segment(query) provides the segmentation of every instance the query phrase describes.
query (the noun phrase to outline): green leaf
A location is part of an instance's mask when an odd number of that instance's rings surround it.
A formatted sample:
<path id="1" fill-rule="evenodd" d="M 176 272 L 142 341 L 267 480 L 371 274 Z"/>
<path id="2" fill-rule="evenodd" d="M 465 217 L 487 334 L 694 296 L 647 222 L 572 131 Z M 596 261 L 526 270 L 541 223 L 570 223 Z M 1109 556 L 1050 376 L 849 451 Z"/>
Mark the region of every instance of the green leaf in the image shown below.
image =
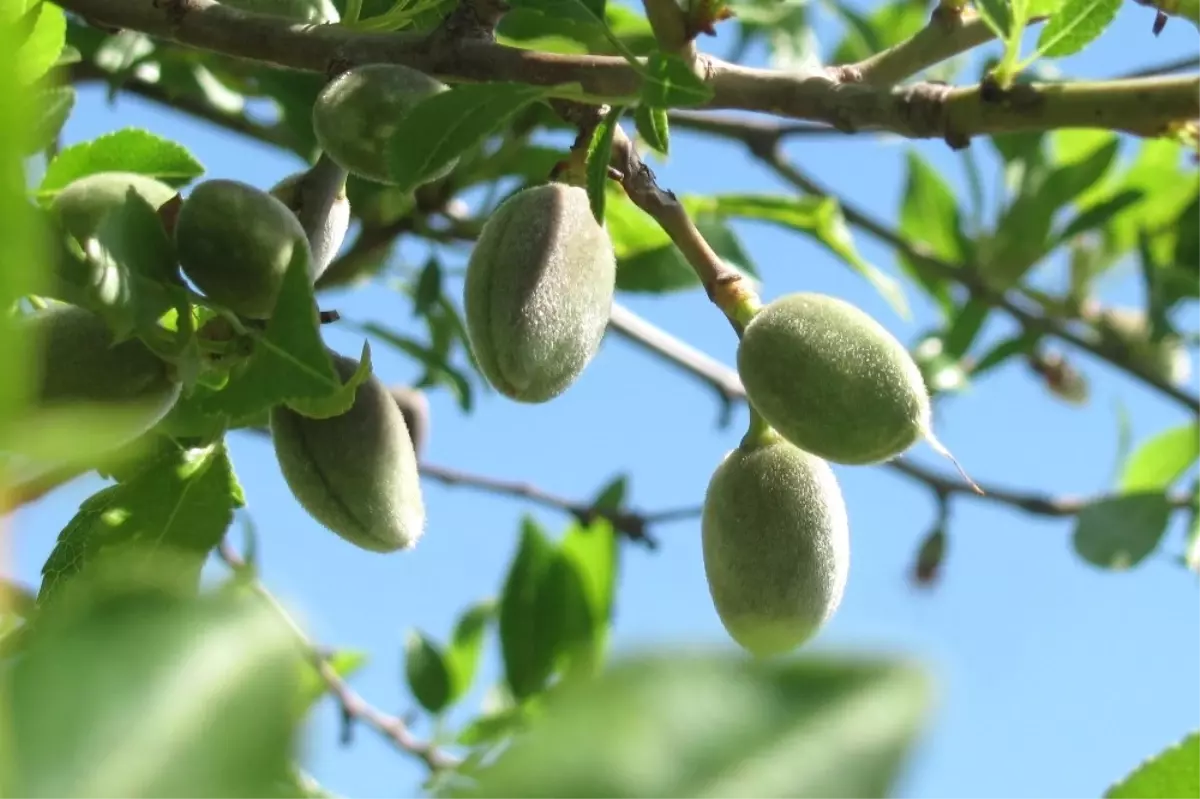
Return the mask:
<path id="1" fill-rule="evenodd" d="M 686 258 L 662 228 L 648 215 L 631 202 L 622 190 L 612 188 L 606 202 L 606 224 L 617 255 L 618 269 L 616 282 L 617 290 L 631 292 L 661 293 L 699 288 L 701 283 Z M 716 253 L 729 265 L 748 276 L 757 278 L 757 270 L 741 245 L 740 240 L 723 218 L 704 207 L 707 198 L 684 196 L 682 202 L 697 228 Z"/>
<path id="2" fill-rule="evenodd" d="M 955 195 L 938 171 L 914 150 L 907 152 L 907 176 L 899 215 L 901 232 L 907 240 L 923 243 L 939 260 L 958 265 L 967 259 L 966 238 L 962 229 L 961 212 Z M 927 276 L 920 262 L 900 253 L 900 262 L 914 278 L 924 286 L 931 296 L 937 298 L 945 310 L 949 310 L 951 299 L 944 281 Z"/>
<path id="3" fill-rule="evenodd" d="M 1130 189 L 1121 192 L 1081 212 L 1068 223 L 1054 239 L 1052 249 L 1080 234 L 1106 226 L 1109 221 L 1126 209 L 1142 200 L 1144 196 L 1142 190 Z"/>
<path id="4" fill-rule="evenodd" d="M 651 106 L 639 103 L 634 112 L 636 130 L 645 141 L 649 147 L 665 156 L 669 154 L 669 119 L 666 109 Z"/>
<path id="5" fill-rule="evenodd" d="M 265 331 L 255 337 L 254 351 L 245 370 L 233 375 L 224 389 L 212 396 L 201 410 L 211 414 L 222 414 L 232 418 L 249 416 L 286 401 L 299 411 L 331 410 L 344 412 L 352 404 L 356 387 L 342 384 L 320 332 L 319 316 L 308 274 L 307 253 L 304 248 L 297 247 L 284 277 L 274 309 Z M 321 408 L 319 403 L 303 404 L 304 400 L 329 400 L 333 408 Z M 364 342 L 363 358 L 370 356 Z M 340 402 L 331 401 L 333 397 L 340 397 Z"/>
<path id="6" fill-rule="evenodd" d="M 642 103 L 660 108 L 695 106 L 705 104 L 713 95 L 713 91 L 692 69 L 686 61 L 676 55 L 655 52 L 648 59 L 642 85 L 641 98 Z"/>
<path id="7" fill-rule="evenodd" d="M 421 388 L 432 385 L 445 385 L 452 390 L 462 410 L 469 412 L 473 405 L 473 395 L 470 383 L 462 372 L 449 363 L 445 356 L 434 349 L 373 322 L 358 326 L 362 332 L 380 339 L 391 346 L 414 358 L 426 368 L 427 372 L 414 387 Z"/>
<path id="8" fill-rule="evenodd" d="M 539 719 L 491 764 L 475 772 L 476 784 L 453 793 L 457 796 L 588 797 L 887 796 L 925 719 L 930 699 L 926 677 L 911 666 L 881 660 L 816 658 L 769 663 L 681 652 L 633 658 L 607 669 L 596 679 L 564 686 L 546 706 Z"/>
<path id="9" fill-rule="evenodd" d="M 458 701 L 470 687 L 475 677 L 481 655 L 484 634 L 496 611 L 495 603 L 491 601 L 484 601 L 475 604 L 461 615 L 455 627 L 450 644 L 444 656 L 451 675 L 450 703 Z"/>
<path id="10" fill-rule="evenodd" d="M 303 661 L 300 668 L 299 706 L 302 712 L 306 712 L 330 690 L 327 684 L 315 667 L 310 661 Z M 325 661 L 329 668 L 341 678 L 346 679 L 360 670 L 368 661 L 369 657 L 366 652 L 355 650 L 340 650 L 331 654 Z"/>
<path id="11" fill-rule="evenodd" d="M 1105 799 L 1167 799 L 1171 797 L 1187 797 L 1200 795 L 1200 733 L 1191 733 L 1181 741 L 1145 761 L 1124 779 L 1111 787 L 1104 795 Z"/>
<path id="12" fill-rule="evenodd" d="M 233 519 L 234 510 L 246 504 L 223 441 L 205 447 L 189 450 L 168 448 L 128 480 L 103 489 L 87 499 L 61 533 L 42 569 L 43 578 L 38 601 L 45 602 L 98 557 L 106 557 L 115 551 L 165 551 L 177 557 L 179 572 L 172 577 L 179 586 L 195 590 L 199 583 L 200 571 L 210 550 L 220 542 Z"/>
<path id="13" fill-rule="evenodd" d="M 1126 462 L 1119 486 L 1122 493 L 1132 493 L 1167 489 L 1189 469 L 1200 457 L 1200 427 L 1195 424 L 1187 424 L 1163 431 L 1142 443 Z"/>
<path id="14" fill-rule="evenodd" d="M 305 398 L 299 397 L 284 399 L 285 404 L 299 414 L 316 419 L 324 419 L 342 415 L 352 408 L 357 396 L 357 389 L 373 376 L 373 364 L 368 341 L 364 341 L 363 347 L 358 360 L 358 366 L 350 378 L 336 390 L 321 396 Z"/>
<path id="15" fill-rule="evenodd" d="M 29 156 L 45 150 L 57 139 L 65 122 L 74 108 L 77 94 L 72 86 L 43 89 L 36 96 L 34 102 L 36 117 L 31 135 L 23 154 Z"/>
<path id="16" fill-rule="evenodd" d="M 1120 7 L 1120 0 L 1066 0 L 1046 24 L 1039 35 L 1035 57 L 1057 58 L 1077 53 L 1102 34 L 1114 19 Z"/>
<path id="17" fill-rule="evenodd" d="M 599 667 L 607 640 L 618 566 L 619 542 L 610 522 L 605 519 L 598 519 L 585 527 L 577 523 L 573 524 L 566 534 L 560 546 L 560 560 L 573 572 L 572 580 L 579 587 L 582 613 L 571 623 L 578 623 L 578 628 L 564 635 L 565 646 L 575 650 L 568 653 L 569 658 L 586 670 Z"/>
<path id="18" fill-rule="evenodd" d="M 637 55 L 609 24 L 609 15 L 603 5 L 581 0 L 512 0 L 510 10 L 505 14 L 497 31 L 498 38 L 521 41 L 525 46 L 548 51 L 581 54 L 603 54 L 601 44 L 605 41 L 616 54 L 624 58 L 637 69 L 642 70 Z M 612 22 L 624 22 L 625 33 L 646 35 L 628 15 L 613 15 Z M 645 29 L 650 27 L 643 20 Z"/>
<path id="19" fill-rule="evenodd" d="M 614 513 L 618 512 L 623 506 L 628 486 L 628 479 L 626 475 L 622 474 L 610 481 L 597 495 L 590 506 L 599 511 Z"/>
<path id="20" fill-rule="evenodd" d="M 426 315 L 437 302 L 442 295 L 442 276 L 440 263 L 437 258 L 431 257 L 422 270 L 418 280 L 414 301 L 414 314 L 419 316 Z"/>
<path id="21" fill-rule="evenodd" d="M 398 124 L 389 147 L 389 173 L 400 191 L 411 191 L 426 182 L 464 153 L 500 127 L 508 118 L 530 103 L 547 95 L 553 89 L 508 82 L 489 82 L 477 84 L 462 84 L 448 91 L 436 94 L 415 105 Z"/>
<path id="22" fill-rule="evenodd" d="M 408 634 L 405 646 L 405 667 L 408 684 L 413 695 L 424 708 L 431 713 L 437 715 L 449 704 L 451 693 L 451 675 L 444 657 L 436 644 L 419 631 L 413 630 Z"/>
<path id="23" fill-rule="evenodd" d="M 587 194 L 592 213 L 597 222 L 603 226 L 605 218 L 605 201 L 609 181 L 608 171 L 612 156 L 612 146 L 615 133 L 624 110 L 624 106 L 613 106 L 598 124 L 592 135 L 586 155 Z"/>
<path id="24" fill-rule="evenodd" d="M 183 146 L 142 129 L 126 128 L 64 149 L 49 163 L 38 189 L 39 198 L 45 201 L 77 179 L 94 174 L 111 171 L 125 171 L 150 176 L 174 187 L 181 187 L 204 173 L 204 168 Z"/>
<path id="25" fill-rule="evenodd" d="M 1013 20 L 1009 0 L 979 0 L 975 4 L 984 22 L 996 33 L 997 37 L 1003 41 L 1008 39 L 1013 26 Z"/>
<path id="26" fill-rule="evenodd" d="M 286 777 L 298 741 L 299 720 L 294 711 L 297 650 L 292 632 L 269 607 L 244 596 L 224 593 L 185 603 L 119 595 L 100 602 L 79 594 L 70 611 L 43 618 L 28 648 L 5 674 L 8 735 L 6 763 L 14 769 L 3 788 L 7 796 L 274 796 L 274 784 Z"/>
<path id="27" fill-rule="evenodd" d="M 23 295 L 43 292 L 48 282 L 47 266 L 42 237 L 38 235 L 38 223 L 42 222 L 27 199 L 26 173 L 22 163 L 23 148 L 30 139 L 34 113 L 32 93 L 17 80 L 17 64 L 12 57 L 1 57 L 0 63 L 0 132 L 0 240 L 3 244 L 5 261 L 0 273 L 0 305 L 8 309 Z M 0 314 L 0 421 L 22 416 L 28 399 L 29 369 L 34 362 L 30 356 L 34 345 L 13 313 Z M 19 34 L 8 17 L 12 7 L 0 5 L 0 53 L 13 53 L 19 45 Z"/>
<path id="28" fill-rule="evenodd" d="M 63 50 L 66 34 L 66 20 L 61 8 L 49 2 L 41 2 L 35 11 L 28 12 L 37 14 L 31 31 L 17 51 L 15 60 L 18 82 L 27 85 L 39 80 L 54 66 Z M 28 9 L 34 4 L 17 0 L 17 6 L 25 4 Z"/>
<path id="29" fill-rule="evenodd" d="M 901 284 L 861 257 L 857 251 L 838 202 L 833 197 L 790 197 L 769 195 L 723 194 L 697 200 L 696 206 L 720 215 L 748 218 L 775 224 L 810 235 L 867 280 L 884 298 L 902 318 L 908 319 L 910 312 Z"/>
<path id="30" fill-rule="evenodd" d="M 554 634 L 545 617 L 547 607 L 545 586 L 557 553 L 540 528 L 530 517 L 523 518 L 520 544 L 508 572 L 500 602 L 499 617 L 499 632 L 506 682 L 515 698 L 519 701 L 540 692 L 553 671 L 556 656 Z"/>
<path id="31" fill-rule="evenodd" d="M 1102 568 L 1117 570 L 1129 569 L 1139 563 L 1156 549 L 1169 523 L 1172 508 L 1163 492 L 1141 492 L 1106 498 L 1090 503 L 1078 515 L 1073 535 L 1073 543 L 1076 551 L 1085 561 Z"/>
<path id="32" fill-rule="evenodd" d="M 926 23 L 927 12 L 923 2 L 911 0 L 900 0 L 879 5 L 866 17 L 841 2 L 833 3 L 834 10 L 846 23 L 847 33 L 828 61 L 832 64 L 846 64 L 863 60 L 916 34 Z"/>

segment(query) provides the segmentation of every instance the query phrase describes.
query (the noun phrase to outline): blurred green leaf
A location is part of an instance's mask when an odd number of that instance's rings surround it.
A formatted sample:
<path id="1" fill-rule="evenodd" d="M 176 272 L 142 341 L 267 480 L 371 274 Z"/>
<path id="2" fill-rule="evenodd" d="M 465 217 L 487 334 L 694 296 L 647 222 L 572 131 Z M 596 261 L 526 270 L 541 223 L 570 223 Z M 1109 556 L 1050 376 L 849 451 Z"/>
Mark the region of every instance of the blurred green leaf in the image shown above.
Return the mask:
<path id="1" fill-rule="evenodd" d="M 437 715 L 446 707 L 450 700 L 452 688 L 452 677 L 443 654 L 436 644 L 419 631 L 413 630 L 407 634 L 405 646 L 405 671 L 410 690 L 421 706 L 431 713 Z"/>
<path id="2" fill-rule="evenodd" d="M 1100 36 L 1115 18 L 1120 6 L 1120 0 L 1065 0 L 1060 8 L 1051 17 L 1039 35 L 1035 57 L 1058 58 L 1076 53 Z"/>
<path id="3" fill-rule="evenodd" d="M 1193 423 L 1174 427 L 1159 433 L 1143 442 L 1125 463 L 1119 486 L 1122 493 L 1130 494 L 1146 491 L 1165 490 L 1184 474 L 1200 457 L 1200 427 Z"/>
<path id="4" fill-rule="evenodd" d="M 842 2 L 831 2 L 836 13 L 846 22 L 847 32 L 828 61 L 833 64 L 847 64 L 862 60 L 909 38 L 924 27 L 928 16 L 925 3 L 920 0 L 898 0 L 878 5 L 866 17 Z"/>
<path id="5" fill-rule="evenodd" d="M 915 151 L 910 149 L 907 154 L 907 174 L 899 216 L 901 233 L 907 240 L 921 243 L 941 260 L 958 266 L 968 258 L 967 240 L 962 229 L 961 212 L 955 195 L 938 171 Z M 951 306 L 951 299 L 944 281 L 927 276 L 920 263 L 900 253 L 900 263 L 948 312 Z"/>
<path id="6" fill-rule="evenodd" d="M 57 542 L 43 566 L 39 602 L 47 601 L 96 557 L 109 554 L 116 549 L 135 551 L 147 547 L 177 554 L 180 571 L 172 577 L 178 585 L 194 589 L 199 585 L 200 571 L 211 549 L 220 542 L 233 519 L 233 511 L 246 503 L 223 441 L 205 447 L 189 450 L 178 448 L 166 450 L 127 480 L 101 490 L 84 501 L 76 515 L 59 534 Z"/>
<path id="7" fill-rule="evenodd" d="M 811 236 L 867 280 L 884 298 L 902 318 L 908 318 L 910 312 L 901 284 L 861 257 L 857 251 L 838 202 L 833 197 L 791 197 L 771 195 L 736 194 L 719 194 L 707 198 L 695 197 L 694 207 L 723 216 L 739 217 L 773 223 Z"/>
<path id="8" fill-rule="evenodd" d="M 303 661 L 300 666 L 299 706 L 304 713 L 309 709 L 328 692 L 328 685 L 311 662 Z M 348 678 L 365 666 L 369 658 L 366 652 L 354 650 L 338 650 L 326 658 L 326 664 L 342 679 Z"/>
<path id="9" fill-rule="evenodd" d="M 925 719 L 930 694 L 925 676 L 911 666 L 889 661 L 822 658 L 763 663 L 738 658 L 674 653 L 633 658 L 607 669 L 599 678 L 567 686 L 546 705 L 543 715 L 492 764 L 477 770 L 477 785 L 455 792 L 460 796 L 587 797 L 741 797 L 745 796 L 850 797 L 887 795 Z"/>
<path id="10" fill-rule="evenodd" d="M 433 95 L 417 104 L 398 122 L 391 140 L 388 171 L 399 190 L 410 191 L 426 182 L 464 153 L 498 128 L 505 121 L 523 107 L 547 94 L 551 88 L 504 82 L 489 82 L 478 84 L 461 84 L 447 91 Z"/>
<path id="11" fill-rule="evenodd" d="M 1142 199 L 1112 216 L 1102 231 L 1106 260 L 1110 263 L 1137 247 L 1139 231 L 1145 230 L 1154 234 L 1151 246 L 1156 262 L 1171 261 L 1179 230 L 1173 224 L 1195 198 L 1200 187 L 1200 174 L 1180 169 L 1182 149 L 1178 143 L 1162 139 L 1144 139 L 1136 156 L 1126 169 L 1082 193 L 1076 200 L 1080 210 L 1085 211 L 1127 191 L 1141 191 Z M 1193 264 L 1188 264 L 1189 271 L 1194 272 Z"/>
<path id="12" fill-rule="evenodd" d="M 48 165 L 37 192 L 43 200 L 48 199 L 77 179 L 93 174 L 112 171 L 132 172 L 153 177 L 173 187 L 181 187 L 204 173 L 204 168 L 183 146 L 145 130 L 134 128 L 126 128 L 63 149 Z"/>
<path id="13" fill-rule="evenodd" d="M 618 566 L 619 542 L 610 522 L 605 519 L 596 519 L 586 527 L 576 522 L 570 527 L 559 548 L 561 563 L 573 572 L 571 580 L 580 590 L 581 608 L 584 612 L 570 622 L 578 628 L 563 636 L 569 647 L 576 648 L 568 656 L 586 670 L 597 668 L 602 660 L 607 640 Z M 574 590 L 574 585 L 565 590 Z"/>
<path id="14" fill-rule="evenodd" d="M 1170 520 L 1171 508 L 1166 496 L 1161 492 L 1140 492 L 1102 499 L 1091 503 L 1078 514 L 1073 535 L 1073 547 L 1085 561 L 1102 568 L 1117 570 L 1125 570 L 1137 565 L 1157 548 Z"/>
<path id="15" fill-rule="evenodd" d="M 36 117 L 31 135 L 22 153 L 28 157 L 45 150 L 57 139 L 65 122 L 74 108 L 76 100 L 76 93 L 73 87 L 68 86 L 44 89 L 38 92 L 34 100 Z"/>
<path id="16" fill-rule="evenodd" d="M 553 545 L 532 518 L 527 517 L 522 520 L 521 539 L 504 584 L 499 611 L 499 633 L 506 681 L 514 697 L 519 701 L 540 692 L 553 671 L 555 658 L 555 632 L 547 622 L 546 612 L 554 610 L 545 599 L 547 578 L 557 554 Z"/>
<path id="17" fill-rule="evenodd" d="M 130 599 L 105 602 L 43 621 L 23 656 L 4 675 L 10 730 L 7 746 L 13 772 L 3 787 L 6 795 L 78 797 L 101 796 L 272 796 L 276 782 L 286 777 L 298 737 L 298 719 L 294 711 L 297 654 L 292 633 L 271 609 L 225 593 L 186 603 Z"/>
<path id="18" fill-rule="evenodd" d="M 66 21 L 62 9 L 53 3 L 24 0 L 8 0 L 16 7 L 18 13 L 36 13 L 36 18 L 31 29 L 17 50 L 15 60 L 17 82 L 28 85 L 40 80 L 55 64 L 63 50 L 66 34 Z"/>
<path id="19" fill-rule="evenodd" d="M 695 289 L 701 284 L 689 263 L 664 230 L 647 214 L 640 209 L 618 188 L 610 187 L 606 203 L 606 225 L 617 256 L 618 268 L 616 285 L 619 291 L 658 293 Z M 681 200 L 697 228 L 712 248 L 728 265 L 751 277 L 757 277 L 757 272 L 736 234 L 722 217 L 704 208 L 705 197 L 685 196 Z"/>
<path id="20" fill-rule="evenodd" d="M 495 603 L 491 601 L 483 601 L 472 606 L 463 613 L 456 624 L 446 655 L 446 661 L 452 677 L 451 702 L 456 702 L 465 694 L 474 680 L 482 650 L 483 639 L 488 625 L 496 613 Z"/>
<path id="21" fill-rule="evenodd" d="M 435 350 L 408 337 L 375 323 L 368 323 L 357 327 L 364 332 L 379 339 L 414 358 L 426 368 L 426 374 L 414 387 L 422 388 L 431 385 L 445 385 L 452 390 L 462 410 L 469 412 L 473 405 L 473 397 L 471 385 L 465 375 L 446 360 L 445 356 Z"/>
<path id="22" fill-rule="evenodd" d="M 426 263 L 418 279 L 414 301 L 414 314 L 419 315 L 426 315 L 442 295 L 442 275 L 440 261 L 435 257 L 431 257 Z"/>
<path id="23" fill-rule="evenodd" d="M 540 49 L 549 44 L 553 51 L 569 53 L 599 53 L 597 46 L 606 41 L 611 47 L 613 52 L 636 64 L 636 55 L 622 39 L 608 26 L 604 4 L 585 0 L 511 0 L 511 10 L 506 13 L 497 30 L 498 36 Z M 566 48 L 554 48 L 551 42 L 555 39 L 570 43 Z"/>
<path id="24" fill-rule="evenodd" d="M 590 506 L 599 511 L 617 513 L 623 506 L 628 486 L 628 477 L 623 474 L 610 481 L 598 494 Z"/>
<path id="25" fill-rule="evenodd" d="M 1050 247 L 1056 248 L 1073 237 L 1092 230 L 1106 226 L 1113 217 L 1143 199 L 1143 192 L 1139 190 L 1126 190 L 1079 213 L 1054 238 Z"/>
<path id="26" fill-rule="evenodd" d="M 134 331 L 153 337 L 159 328 L 158 322 L 167 311 L 187 301 L 183 283 L 178 279 L 174 246 L 154 208 L 132 189 L 119 205 L 106 214 L 92 239 L 78 243 L 80 250 L 64 242 L 59 250 L 56 284 L 47 295 L 91 310 L 103 318 L 120 341 Z"/>
<path id="27" fill-rule="evenodd" d="M 1038 336 L 1024 333 L 999 342 L 982 356 L 971 370 L 972 375 L 978 376 L 994 369 L 1013 357 L 1030 352 L 1039 340 Z"/>
<path id="28" fill-rule="evenodd" d="M 1111 787 L 1104 794 L 1105 799 L 1166 799 L 1170 797 L 1188 797 L 1200 794 L 1200 733 L 1191 733 L 1181 741 L 1145 761 L 1124 779 Z"/>

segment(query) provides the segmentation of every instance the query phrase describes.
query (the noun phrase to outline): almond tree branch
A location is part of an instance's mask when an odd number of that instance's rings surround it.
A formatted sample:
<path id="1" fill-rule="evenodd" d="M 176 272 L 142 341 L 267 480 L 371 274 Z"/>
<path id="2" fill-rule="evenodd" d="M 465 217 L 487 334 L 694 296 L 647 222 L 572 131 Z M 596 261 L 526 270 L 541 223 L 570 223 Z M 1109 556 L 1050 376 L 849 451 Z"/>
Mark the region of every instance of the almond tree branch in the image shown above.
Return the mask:
<path id="1" fill-rule="evenodd" d="M 422 462 L 419 467 L 421 476 L 446 485 L 467 487 L 489 493 L 523 498 L 534 503 L 562 511 L 576 518 L 582 524 L 587 524 L 595 518 L 606 518 L 616 531 L 652 550 L 657 549 L 658 543 L 647 531 L 651 521 L 671 518 L 677 511 L 670 511 L 647 514 L 629 511 L 608 511 L 553 494 L 528 483 L 488 477 Z"/>
<path id="2" fill-rule="evenodd" d="M 686 17 L 676 0 L 643 0 L 646 16 L 650 24 L 656 40 L 663 51 L 680 55 L 689 62 L 696 56 L 694 42 L 688 34 Z"/>
<path id="3" fill-rule="evenodd" d="M 923 82 L 890 89 L 839 80 L 835 71 L 787 72 L 738 66 L 710 56 L 698 56 L 698 66 L 714 94 L 704 107 L 758 111 L 795 119 L 823 122 L 844 131 L 885 130 L 913 138 L 942 138 L 956 146 L 965 146 L 970 136 L 1013 131 L 1097 126 L 1147 136 L 1159 135 L 1169 123 L 1200 116 L 1200 76 L 1146 78 L 1121 81 L 1018 85 L 997 97 L 981 95 L 978 85 L 954 88 Z M 621 57 L 556 55 L 504 46 L 482 38 L 451 41 L 439 35 L 357 33 L 337 25 L 313 26 L 235 10 L 211 0 L 61 0 L 62 7 L 97 23 L 136 30 L 188 46 L 292 69 L 330 74 L 360 63 L 397 62 L 451 82 L 515 81 L 551 88 L 577 83 L 591 103 L 627 103 L 637 102 L 642 79 L 634 68 Z M 551 90 L 553 96 L 578 98 L 578 89 Z"/>
<path id="4" fill-rule="evenodd" d="M 920 31 L 905 41 L 856 63 L 838 67 L 848 79 L 879 87 L 891 86 L 930 67 L 994 39 L 994 34 L 975 11 L 965 10 L 955 13 L 936 6 L 927 25 Z M 1045 17 L 1037 17 L 1029 21 L 1030 25 L 1044 21 Z"/>
<path id="5" fill-rule="evenodd" d="M 257 595 L 275 610 L 292 631 L 301 647 L 339 706 L 348 731 L 354 722 L 365 724 L 400 750 L 418 759 L 432 772 L 455 768 L 459 761 L 428 743 L 418 740 L 401 718 L 384 712 L 368 702 L 345 681 L 330 664 L 327 658 L 271 592 L 255 578 L 251 578 L 250 586 Z M 218 557 L 234 571 L 245 574 L 250 567 L 228 542 L 222 542 L 216 550 Z"/>

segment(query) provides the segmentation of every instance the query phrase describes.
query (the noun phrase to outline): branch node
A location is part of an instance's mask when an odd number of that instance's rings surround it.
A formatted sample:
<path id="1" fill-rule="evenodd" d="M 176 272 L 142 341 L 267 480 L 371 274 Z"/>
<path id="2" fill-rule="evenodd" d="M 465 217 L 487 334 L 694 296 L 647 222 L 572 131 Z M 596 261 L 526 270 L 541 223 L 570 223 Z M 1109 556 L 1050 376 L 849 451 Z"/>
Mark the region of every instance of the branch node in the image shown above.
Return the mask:
<path id="1" fill-rule="evenodd" d="M 453 12 L 446 17 L 435 31 L 430 36 L 432 42 L 444 43 L 471 40 L 494 42 L 496 29 L 503 16 L 512 8 L 506 0 L 459 0 Z"/>
<path id="2" fill-rule="evenodd" d="M 171 25 L 176 26 L 180 25 L 188 14 L 195 9 L 193 0 L 152 0 L 152 6 L 165 12 L 166 18 Z"/>

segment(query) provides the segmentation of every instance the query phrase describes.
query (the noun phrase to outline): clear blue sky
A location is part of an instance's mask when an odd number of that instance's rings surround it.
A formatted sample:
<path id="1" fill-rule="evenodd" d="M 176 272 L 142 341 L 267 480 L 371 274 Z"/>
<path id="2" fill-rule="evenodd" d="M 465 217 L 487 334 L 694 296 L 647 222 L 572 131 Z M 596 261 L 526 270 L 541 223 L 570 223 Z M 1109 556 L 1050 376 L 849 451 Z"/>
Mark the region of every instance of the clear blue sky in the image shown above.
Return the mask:
<path id="1" fill-rule="evenodd" d="M 914 551 L 934 517 L 929 494 L 883 469 L 838 467 L 852 525 L 853 559 L 845 603 L 811 648 L 900 652 L 924 660 L 939 680 L 937 713 L 898 789 L 902 796 L 1094 796 L 1146 756 L 1199 725 L 1197 580 L 1169 560 L 1182 546 L 1182 531 L 1175 527 L 1159 553 L 1129 574 L 1104 573 L 1088 567 L 1071 552 L 1069 522 L 1033 518 L 995 505 L 962 500 L 955 507 L 945 576 L 935 592 L 919 593 L 905 579 Z M 359 551 L 317 526 L 290 497 L 265 439 L 235 434 L 231 448 L 259 534 L 266 581 L 325 644 L 368 650 L 373 660 L 353 681 L 364 695 L 387 711 L 404 712 L 416 706 L 404 689 L 401 652 L 405 631 L 414 625 L 443 640 L 463 606 L 497 593 L 516 540 L 520 516 L 530 511 L 553 532 L 568 519 L 519 501 L 426 483 L 429 531 L 415 551 L 386 557 Z M 618 472 L 629 472 L 634 506 L 650 511 L 699 503 L 713 468 L 743 433 L 744 411 L 727 430 L 715 427 L 719 408 L 710 391 L 622 340 L 611 337 L 578 383 L 557 401 L 533 408 L 483 394 L 473 415 L 462 416 L 448 392 L 435 390 L 429 461 L 477 473 L 525 480 L 562 495 L 587 498 Z M 978 480 L 1079 496 L 1108 488 L 1115 465 L 1118 402 L 1126 405 L 1138 439 L 1182 420 L 1180 412 L 1091 361 L 1081 360 L 1092 383 L 1092 403 L 1082 411 L 1051 400 L 1020 365 L 1009 366 L 940 408 L 939 434 Z M 702 643 L 731 648 L 711 605 L 703 575 L 698 523 L 694 519 L 658 528 L 661 550 L 624 549 L 613 644 L 617 653 L 656 644 Z M 127 97 L 110 107 L 101 88 L 84 90 L 64 135 L 69 144 L 132 124 L 176 139 L 192 149 L 213 177 L 231 177 L 266 187 L 302 165 L 294 158 Z M 868 285 L 809 241 L 762 226 L 742 225 L 743 242 L 763 273 L 767 298 L 798 290 L 824 291 L 859 304 L 907 342 L 935 320 L 923 304 L 907 324 L 890 311 Z M 330 789 L 345 796 L 416 795 L 421 771 L 364 729 L 351 749 L 338 747 L 336 714 L 325 701 L 308 733 L 309 769 Z M 894 220 L 903 184 L 904 141 L 861 139 L 792 142 L 788 153 L 813 174 L 876 213 Z M 1116 23 L 1090 52 L 1061 64 L 1072 75 L 1101 77 L 1196 51 L 1196 30 L 1174 20 L 1158 40 L 1150 36 L 1151 11 L 1126 3 Z M 677 132 L 669 164 L 654 166 L 662 184 L 677 191 L 788 191 L 737 149 Z M 625 304 L 728 364 L 734 363 L 735 338 L 701 291 L 663 297 L 620 297 Z M 16 518 L 16 577 L 33 583 L 58 531 L 100 482 L 89 478 L 61 489 Z M 385 287 L 328 296 L 323 303 L 356 320 L 374 319 L 421 337 L 407 299 Z M 380 344 L 373 345 L 376 370 L 390 384 L 417 379 L 417 367 Z M 962 186 L 957 157 L 936 141 L 915 145 Z M 494 638 L 476 689 L 466 701 L 471 711 L 500 671 Z M 1111 283 L 1109 298 L 1129 305 L 1140 301 L 1132 269 Z M 893 255 L 859 236 L 864 255 L 895 275 Z M 357 354 L 362 339 L 333 328 L 327 341 L 342 352 Z M 915 456 L 936 467 L 948 466 L 924 446 Z M 420 265 L 423 251 L 406 245 L 399 256 Z M 700 45 L 720 54 L 729 33 Z M 835 44 L 822 25 L 824 52 Z M 977 142 L 987 165 L 989 144 Z"/>

